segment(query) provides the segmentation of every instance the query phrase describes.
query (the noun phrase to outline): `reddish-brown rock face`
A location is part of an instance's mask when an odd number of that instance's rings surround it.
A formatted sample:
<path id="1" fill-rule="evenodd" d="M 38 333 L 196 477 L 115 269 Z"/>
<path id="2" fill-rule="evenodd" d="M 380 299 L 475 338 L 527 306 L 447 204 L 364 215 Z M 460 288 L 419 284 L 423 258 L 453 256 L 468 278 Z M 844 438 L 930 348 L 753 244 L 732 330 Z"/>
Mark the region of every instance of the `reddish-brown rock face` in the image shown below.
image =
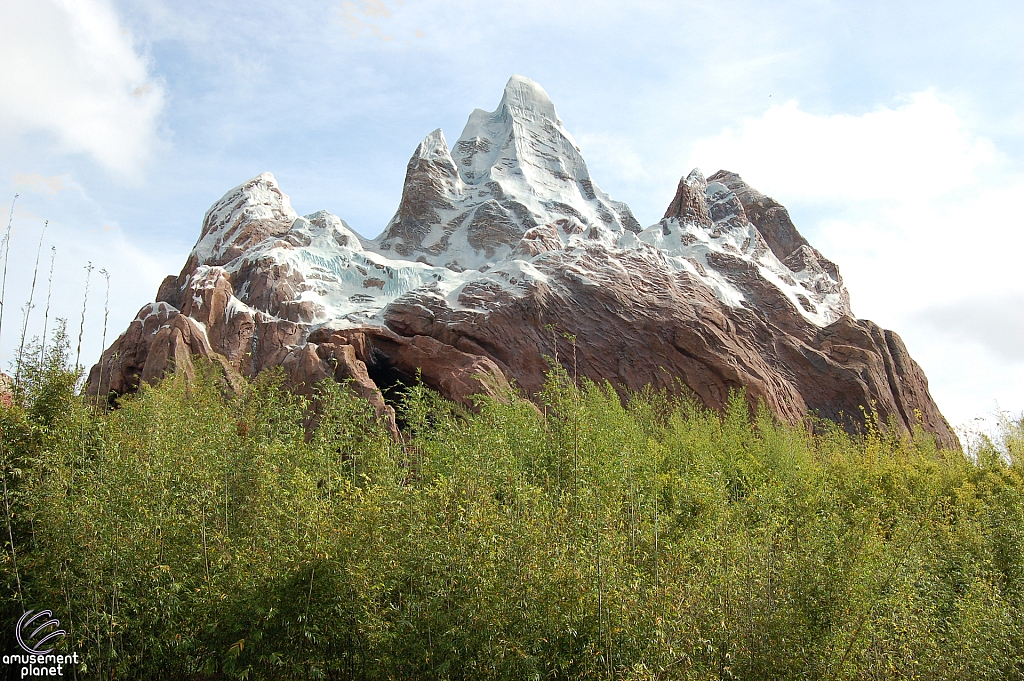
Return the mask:
<path id="1" fill-rule="evenodd" d="M 6 408 L 12 407 L 14 400 L 14 379 L 0 371 L 0 405 Z"/>
<path id="2" fill-rule="evenodd" d="M 642 231 L 626 207 L 598 190 L 539 85 L 513 78 L 497 113 L 475 112 L 451 155 L 439 130 L 421 143 L 409 165 L 401 206 L 385 232 L 375 242 L 361 239 L 329 212 L 297 217 L 271 175 L 264 174 L 230 192 L 207 213 L 200 239 L 179 276 L 166 278 L 157 296 L 104 354 L 89 376 L 90 394 L 124 394 L 171 371 L 192 374 L 197 354 L 220 364 L 231 382 L 273 366 L 282 367 L 295 389 L 308 392 L 320 380 L 346 381 L 396 432 L 394 411 L 384 397 L 394 386 L 417 379 L 466 406 L 477 393 L 501 398 L 512 382 L 529 397 L 539 391 L 555 357 L 573 375 L 609 382 L 624 394 L 647 386 L 674 391 L 684 384 L 708 407 L 722 408 L 732 390 L 744 389 L 752 405 L 762 400 L 780 419 L 794 424 L 809 413 L 861 430 L 866 409 L 906 430 L 919 423 L 945 446 L 957 447 L 957 439 L 930 397 L 925 376 L 896 334 L 854 317 L 837 267 L 800 236 L 784 207 L 746 185 L 737 174 L 720 171 L 706 180 L 697 170 L 683 179 L 662 221 Z"/>

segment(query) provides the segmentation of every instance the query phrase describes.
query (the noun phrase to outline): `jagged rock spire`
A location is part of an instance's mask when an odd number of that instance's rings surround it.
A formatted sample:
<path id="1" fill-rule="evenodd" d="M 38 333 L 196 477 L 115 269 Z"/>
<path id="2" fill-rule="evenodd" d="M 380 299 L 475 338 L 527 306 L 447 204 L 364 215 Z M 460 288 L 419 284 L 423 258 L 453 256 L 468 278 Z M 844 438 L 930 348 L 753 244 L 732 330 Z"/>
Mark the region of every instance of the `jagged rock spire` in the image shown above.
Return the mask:
<path id="1" fill-rule="evenodd" d="M 680 180 L 676 193 L 665 214 L 664 218 L 676 218 L 682 223 L 692 223 L 706 228 L 711 226 L 711 219 L 707 203 L 707 182 L 699 168 L 694 168 L 688 175 Z"/>

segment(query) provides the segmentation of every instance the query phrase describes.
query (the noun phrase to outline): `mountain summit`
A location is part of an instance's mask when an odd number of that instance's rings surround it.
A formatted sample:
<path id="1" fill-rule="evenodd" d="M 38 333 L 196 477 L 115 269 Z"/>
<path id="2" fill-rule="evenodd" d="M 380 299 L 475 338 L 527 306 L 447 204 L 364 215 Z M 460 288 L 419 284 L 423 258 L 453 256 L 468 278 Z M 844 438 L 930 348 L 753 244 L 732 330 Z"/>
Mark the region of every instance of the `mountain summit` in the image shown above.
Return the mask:
<path id="1" fill-rule="evenodd" d="M 461 271 L 506 259 L 527 230 L 546 224 L 556 225 L 563 239 L 586 230 L 610 246 L 623 231 L 639 232 L 641 227 L 625 204 L 613 201 L 595 185 L 576 144 L 558 117 L 552 102 L 540 86 L 521 75 L 510 78 L 499 106 L 494 112 L 474 111 L 450 154 L 442 132 L 435 130 L 418 146 L 408 166 L 400 207 L 377 242 L 381 251 Z"/>
<path id="2" fill-rule="evenodd" d="M 297 390 L 309 391 L 319 379 L 347 380 L 394 427 L 394 412 L 386 397 L 394 387 L 420 379 L 449 398 L 469 404 L 473 393 L 500 395 L 512 382 L 529 396 L 539 390 L 552 361 L 569 362 L 572 374 L 610 383 L 624 394 L 647 386 L 674 391 L 684 384 L 708 407 L 722 408 L 731 390 L 743 388 L 752 404 L 762 400 L 780 419 L 795 423 L 809 411 L 854 431 L 864 428 L 865 409 L 907 431 L 919 423 L 944 445 L 957 447 L 957 440 L 928 393 L 926 378 L 895 333 L 854 317 L 838 268 L 801 237 L 784 206 L 752 188 L 733 172 L 720 171 L 706 178 L 697 168 L 682 178 L 662 220 L 642 229 L 627 206 L 600 191 L 544 89 L 526 77 L 512 76 L 495 111 L 474 110 L 453 149 L 440 129 L 426 135 L 409 160 L 399 209 L 376 240 L 359 238 L 341 219 L 323 210 L 300 218 L 271 174 L 266 172 L 230 191 L 206 213 L 199 239 L 180 274 L 164 279 L 155 302 L 146 306 L 90 372 L 89 393 L 118 396 L 171 371 L 190 373 L 194 354 L 220 362 L 228 379 L 281 365 Z"/>

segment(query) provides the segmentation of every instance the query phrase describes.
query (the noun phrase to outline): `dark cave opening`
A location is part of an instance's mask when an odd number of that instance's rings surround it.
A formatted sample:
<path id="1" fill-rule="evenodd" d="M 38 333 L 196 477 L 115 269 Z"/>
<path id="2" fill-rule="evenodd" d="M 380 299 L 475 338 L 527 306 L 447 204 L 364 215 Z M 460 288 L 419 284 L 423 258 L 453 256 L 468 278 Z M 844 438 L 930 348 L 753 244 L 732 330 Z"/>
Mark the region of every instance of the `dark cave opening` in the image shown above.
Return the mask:
<path id="1" fill-rule="evenodd" d="M 401 431 L 407 427 L 402 415 L 402 406 L 404 401 L 405 393 L 408 389 L 421 383 L 415 374 L 411 374 L 398 367 L 390 356 L 376 348 L 372 352 L 372 360 L 366 363 L 368 375 L 381 392 L 385 403 L 396 410 L 396 425 Z"/>

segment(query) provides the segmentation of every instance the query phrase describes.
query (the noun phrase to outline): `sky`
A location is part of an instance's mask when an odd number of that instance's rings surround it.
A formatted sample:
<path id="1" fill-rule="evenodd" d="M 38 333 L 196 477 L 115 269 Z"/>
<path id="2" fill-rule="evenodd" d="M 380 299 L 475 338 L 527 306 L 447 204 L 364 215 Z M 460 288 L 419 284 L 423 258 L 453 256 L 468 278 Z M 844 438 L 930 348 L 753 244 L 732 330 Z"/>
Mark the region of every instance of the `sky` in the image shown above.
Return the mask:
<path id="1" fill-rule="evenodd" d="M 896 331 L 928 376 L 932 395 L 951 424 L 964 428 L 999 411 L 1024 412 L 1024 217 L 1024 51 L 1019 48 L 1024 2 L 948 1 L 613 2 L 418 0 L 271 1 L 137 0 L 0 0 L 0 219 L 12 229 L 0 332 L 0 364 L 6 370 L 19 351 L 22 328 L 30 339 L 65 318 L 73 353 L 89 366 L 154 295 L 164 275 L 177 274 L 198 236 L 204 212 L 225 192 L 263 171 L 272 171 L 300 215 L 327 208 L 368 238 L 380 233 L 398 206 L 407 161 L 420 140 L 439 126 L 454 141 L 474 108 L 494 109 L 511 74 L 525 75 L 545 87 L 601 189 L 629 205 L 644 227 L 660 220 L 679 180 L 692 168 L 729 169 L 786 206 L 803 235 L 838 266 L 850 292 L 854 314 Z"/>

